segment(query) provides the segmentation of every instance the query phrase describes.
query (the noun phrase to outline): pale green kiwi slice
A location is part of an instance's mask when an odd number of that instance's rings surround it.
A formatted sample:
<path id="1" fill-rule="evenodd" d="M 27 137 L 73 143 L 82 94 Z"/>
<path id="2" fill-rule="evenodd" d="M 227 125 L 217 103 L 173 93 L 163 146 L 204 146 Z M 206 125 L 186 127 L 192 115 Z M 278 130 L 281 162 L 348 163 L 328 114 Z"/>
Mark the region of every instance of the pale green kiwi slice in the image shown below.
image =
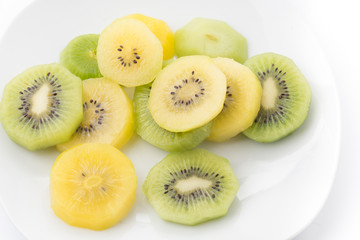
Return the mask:
<path id="1" fill-rule="evenodd" d="M 0 119 L 3 126 L 9 136 L 13 141 L 30 150 L 34 150 L 46 148 L 69 140 L 71 136 L 83 119 L 82 100 L 82 83 L 81 79 L 70 73 L 63 65 L 55 64 L 40 65 L 28 69 L 11 80 L 5 87 L 0 105 Z"/>
<path id="2" fill-rule="evenodd" d="M 133 100 L 135 107 L 135 119 L 136 131 L 139 136 L 146 141 L 155 146 L 169 152 L 176 151 L 181 151 L 190 150 L 198 146 L 203 140 L 209 136 L 213 122 L 208 123 L 203 126 L 187 132 L 171 132 L 166 130 L 162 128 L 156 123 L 152 117 L 148 107 L 148 101 L 150 93 L 151 84 L 142 86 L 136 87 Z"/>
<path id="3" fill-rule="evenodd" d="M 167 221 L 188 225 L 196 225 L 226 215 L 230 206 L 234 199 L 239 188 L 239 182 L 228 160 L 201 148 L 190 151 L 173 153 L 168 154 L 165 158 L 153 167 L 150 171 L 143 186 L 143 191 L 150 203 L 161 218 Z"/>
<path id="4" fill-rule="evenodd" d="M 247 49 L 247 42 L 245 38 L 228 24 L 223 21 L 213 19 L 201 18 L 194 18 L 193 20 L 175 32 L 175 52 L 178 57 L 190 55 L 206 55 L 212 57 L 224 57 L 233 59 L 240 63 L 244 63 L 248 56 Z"/>
<path id="5" fill-rule="evenodd" d="M 299 69 L 292 60 L 287 57 L 273 53 L 265 53 L 250 58 L 245 63 L 257 76 L 262 85 L 263 91 L 259 113 L 254 121 L 253 125 L 243 132 L 248 137 L 256 141 L 263 142 L 272 142 L 283 138 L 296 130 L 304 122 L 307 117 L 312 95 L 311 89 L 306 79 Z"/>
<path id="6" fill-rule="evenodd" d="M 61 53 L 60 58 L 60 64 L 64 65 L 71 72 L 75 75 L 79 77 L 83 80 L 91 78 L 98 78 L 102 77 L 102 76 L 98 67 L 97 58 L 97 49 L 99 34 L 85 34 L 77 37 L 71 40 Z"/>

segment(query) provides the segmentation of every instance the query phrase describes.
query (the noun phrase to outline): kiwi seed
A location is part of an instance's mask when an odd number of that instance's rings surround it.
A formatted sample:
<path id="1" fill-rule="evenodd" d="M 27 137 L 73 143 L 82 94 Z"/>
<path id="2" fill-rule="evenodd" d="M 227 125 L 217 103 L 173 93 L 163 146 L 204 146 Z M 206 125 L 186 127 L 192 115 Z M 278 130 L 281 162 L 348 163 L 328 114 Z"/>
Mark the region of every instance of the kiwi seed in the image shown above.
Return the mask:
<path id="1" fill-rule="evenodd" d="M 186 203 L 187 205 L 190 199 L 195 200 L 198 198 L 203 197 L 210 198 L 214 199 L 216 196 L 216 192 L 219 192 L 223 188 L 222 183 L 224 176 L 220 176 L 219 173 L 214 172 L 208 173 L 209 172 L 204 172 L 198 167 L 189 166 L 191 167 L 188 169 L 182 169 L 177 172 L 169 172 L 169 180 L 164 185 L 164 194 L 165 194 L 175 201 L 180 202 Z M 198 188 L 194 190 L 182 192 L 176 185 L 179 180 L 188 180 L 192 178 L 202 179 L 210 181 L 212 183 L 206 188 Z"/>
<path id="2" fill-rule="evenodd" d="M 178 85 L 174 85 L 174 90 L 170 92 L 171 98 L 174 102 L 174 106 L 187 106 L 199 102 L 202 96 L 205 95 L 205 89 L 203 85 L 202 86 L 202 81 L 198 78 L 194 78 L 195 71 L 192 71 L 191 74 L 192 76 L 188 79 L 183 79 Z M 186 96 L 182 96 L 182 90 L 188 86 L 193 88 L 191 90 L 195 92 L 192 96 L 188 96 L 188 94 L 186 93 Z M 193 87 L 191 86 L 195 86 L 195 91 Z M 189 91 L 184 90 L 185 93 Z"/>
<path id="3" fill-rule="evenodd" d="M 76 130 L 76 132 L 83 133 L 83 132 L 88 133 L 92 133 L 90 132 L 95 131 L 95 129 L 101 125 L 102 125 L 105 113 L 105 109 L 103 108 L 102 107 L 101 103 L 97 100 L 90 99 L 88 103 L 86 100 L 83 104 L 83 110 L 85 111 L 89 109 L 89 110 L 94 112 L 95 114 L 95 121 L 91 123 L 82 123 Z"/>
<path id="4" fill-rule="evenodd" d="M 130 58 L 132 59 L 126 61 L 126 60 L 121 54 L 118 58 L 120 61 L 122 66 L 127 67 L 131 67 L 131 63 L 136 64 L 137 64 L 140 59 L 140 56 L 138 54 L 138 50 L 137 48 L 133 48 L 132 51 L 133 58 Z M 120 52 L 121 52 L 125 49 L 123 45 L 120 45 L 118 49 L 116 49 Z"/>
<path id="5" fill-rule="evenodd" d="M 254 121 L 256 124 L 257 122 L 266 124 L 272 122 L 276 123 L 281 120 L 286 113 L 286 102 L 291 101 L 291 97 L 288 89 L 285 76 L 286 72 L 281 70 L 272 63 L 270 70 L 269 68 L 262 72 L 257 72 L 258 77 L 262 82 L 269 78 L 274 78 L 277 83 L 277 88 L 279 92 L 277 100 L 275 104 L 276 108 L 271 108 L 267 109 L 263 107 L 260 109 L 259 113 Z"/>
<path id="6" fill-rule="evenodd" d="M 34 129 L 39 129 L 40 125 L 51 119 L 60 117 L 57 111 L 58 110 L 57 106 L 61 104 L 60 99 L 57 97 L 58 93 L 62 91 L 61 84 L 57 84 L 58 80 L 55 75 L 52 75 L 49 71 L 46 75 L 34 80 L 34 85 L 27 87 L 23 90 L 19 92 L 20 96 L 21 104 L 18 108 L 19 111 L 21 111 L 22 116 L 19 120 L 19 122 L 26 121 L 31 121 L 32 127 Z M 49 102 L 48 106 L 51 106 L 47 110 L 40 113 L 36 113 L 32 112 L 31 108 L 32 106 L 31 101 L 34 94 L 38 92 L 45 84 L 51 88 L 49 91 L 51 93 L 49 97 Z"/>

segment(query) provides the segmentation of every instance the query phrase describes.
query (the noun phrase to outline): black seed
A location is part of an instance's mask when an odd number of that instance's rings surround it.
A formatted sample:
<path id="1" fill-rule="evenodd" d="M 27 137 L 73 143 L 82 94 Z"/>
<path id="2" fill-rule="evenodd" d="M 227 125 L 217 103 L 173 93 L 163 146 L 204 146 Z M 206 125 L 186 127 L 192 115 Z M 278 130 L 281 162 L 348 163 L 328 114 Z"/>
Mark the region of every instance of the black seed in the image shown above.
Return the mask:
<path id="1" fill-rule="evenodd" d="M 124 67 L 126 67 L 126 65 L 128 64 L 124 63 Z"/>
<path id="2" fill-rule="evenodd" d="M 99 113 L 99 111 L 97 110 L 95 110 L 95 113 Z"/>
<path id="3" fill-rule="evenodd" d="M 47 77 L 50 76 L 51 73 L 49 71 L 47 74 Z"/>
<path id="4" fill-rule="evenodd" d="M 208 175 L 208 173 L 206 173 L 205 176 L 206 178 Z"/>
<path id="5" fill-rule="evenodd" d="M 171 92 L 171 95 L 174 95 L 175 93 L 176 92 Z"/>
<path id="6" fill-rule="evenodd" d="M 82 175 L 84 178 L 86 176 L 83 172 Z"/>
<path id="7" fill-rule="evenodd" d="M 187 171 L 188 170 L 184 169 L 184 173 L 187 173 Z"/>
<path id="8" fill-rule="evenodd" d="M 91 124 L 88 126 L 91 128 L 93 128 L 93 125 Z"/>
<path id="9" fill-rule="evenodd" d="M 122 44 L 121 46 L 120 44 L 120 48 L 123 48 Z"/>
<path id="10" fill-rule="evenodd" d="M 220 178 L 223 179 L 225 177 L 223 176 Z"/>
<path id="11" fill-rule="evenodd" d="M 105 191 L 107 190 L 103 187 L 100 188 L 104 191 Z"/>
<path id="12" fill-rule="evenodd" d="M 98 124 L 101 125 L 103 123 L 100 121 L 98 121 Z"/>
<path id="13" fill-rule="evenodd" d="M 195 82 L 198 82 L 199 80 L 200 79 L 196 79 Z"/>
<path id="14" fill-rule="evenodd" d="M 182 88 L 181 84 L 180 86 L 179 84 L 179 88 Z"/>
<path id="15" fill-rule="evenodd" d="M 195 94 L 195 97 L 199 97 L 198 94 Z"/>
<path id="16" fill-rule="evenodd" d="M 212 196 L 213 200 L 215 198 L 215 194 L 213 194 Z"/>
<path id="17" fill-rule="evenodd" d="M 173 87 L 176 89 L 178 89 L 178 87 L 176 86 Z"/>
<path id="18" fill-rule="evenodd" d="M 140 59 L 140 56 L 136 56 L 136 59 Z"/>
<path id="19" fill-rule="evenodd" d="M 280 94 L 279 99 L 282 99 L 282 95 L 281 96 Z"/>
<path id="20" fill-rule="evenodd" d="M 23 94 L 23 92 L 21 91 L 18 93 Z"/>
<path id="21" fill-rule="evenodd" d="M 123 50 L 119 48 L 119 49 L 116 50 L 121 51 Z"/>
<path id="22" fill-rule="evenodd" d="M 266 75 L 264 71 L 263 74 L 264 77 Z"/>
<path id="23" fill-rule="evenodd" d="M 137 62 L 134 58 L 133 63 L 135 63 L 136 65 Z"/>
<path id="24" fill-rule="evenodd" d="M 177 196 L 180 200 L 182 196 L 179 194 Z"/>
<path id="25" fill-rule="evenodd" d="M 165 191 L 164 194 L 166 194 L 170 191 Z"/>
<path id="26" fill-rule="evenodd" d="M 216 174 L 215 177 L 218 177 L 219 175 L 220 174 Z"/>
<path id="27" fill-rule="evenodd" d="M 269 70 L 267 68 L 267 73 L 269 73 Z"/>
<path id="28" fill-rule="evenodd" d="M 233 96 L 231 95 L 233 94 L 228 94 L 229 97 Z"/>
<path id="29" fill-rule="evenodd" d="M 90 103 L 93 103 L 93 100 L 91 98 Z"/>
<path id="30" fill-rule="evenodd" d="M 121 65 L 124 65 L 124 63 L 123 61 Z"/>
<path id="31" fill-rule="evenodd" d="M 199 84 L 203 81 L 199 81 L 198 84 Z"/>
<path id="32" fill-rule="evenodd" d="M 104 109 L 100 109 L 100 111 L 104 111 Z"/>
<path id="33" fill-rule="evenodd" d="M 18 107 L 18 110 L 22 110 L 23 108 L 24 107 L 20 107 L 19 109 Z"/>

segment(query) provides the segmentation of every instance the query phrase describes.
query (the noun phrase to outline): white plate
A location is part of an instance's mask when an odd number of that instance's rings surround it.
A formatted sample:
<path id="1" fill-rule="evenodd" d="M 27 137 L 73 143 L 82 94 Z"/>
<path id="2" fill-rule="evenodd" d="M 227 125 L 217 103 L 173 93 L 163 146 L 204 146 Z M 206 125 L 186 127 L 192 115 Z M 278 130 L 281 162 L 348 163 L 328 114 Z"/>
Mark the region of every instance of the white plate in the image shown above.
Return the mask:
<path id="1" fill-rule="evenodd" d="M 270 240 L 288 239 L 298 233 L 311 221 L 321 208 L 327 196 L 333 180 L 338 158 L 340 129 L 340 114 L 335 83 L 322 51 L 309 25 L 295 7 L 286 2 L 262 1 L 218 1 L 213 4 L 209 1 L 141 1 L 59 0 L 53 1 L 39 0 L 22 12 L 8 30 L 0 45 L 1 89 L 12 77 L 33 65 L 58 61 L 59 53 L 71 38 L 81 34 L 98 33 L 115 18 L 131 13 L 138 12 L 166 20 L 174 31 L 196 16 L 200 16 L 224 20 L 230 24 L 248 39 L 250 56 L 264 52 L 273 51 L 290 57 L 295 61 L 309 81 L 313 91 L 313 99 L 308 118 L 305 122 L 295 133 L 283 140 L 272 144 L 260 144 L 240 136 L 224 144 L 215 144 L 205 143 L 200 146 L 228 158 L 238 175 L 247 194 L 241 189 L 226 217 L 194 227 L 183 226 L 162 221 L 147 202 L 141 191 L 141 186 L 149 169 L 167 154 L 134 137 L 122 150 L 133 160 L 137 173 L 139 182 L 136 202 L 130 214 L 120 223 L 106 231 L 98 232 L 68 226 L 55 216 L 50 208 L 48 185 L 50 169 L 58 154 L 54 148 L 37 152 L 29 152 L 10 141 L 4 130 L 0 128 L 1 157 L 0 164 L 0 197 L 6 211 L 19 230 L 29 239 L 133 239 L 137 238 L 156 239 L 211 239 L 227 238 Z M 280 172 L 281 178 L 276 172 L 280 169 L 287 169 Z"/>

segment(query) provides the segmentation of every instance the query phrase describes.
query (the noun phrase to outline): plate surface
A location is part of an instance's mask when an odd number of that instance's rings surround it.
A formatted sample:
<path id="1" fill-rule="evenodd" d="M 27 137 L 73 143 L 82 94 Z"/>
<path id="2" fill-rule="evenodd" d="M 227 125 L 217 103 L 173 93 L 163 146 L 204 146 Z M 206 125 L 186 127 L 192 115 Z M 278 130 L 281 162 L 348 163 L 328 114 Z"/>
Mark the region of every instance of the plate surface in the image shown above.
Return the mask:
<path id="1" fill-rule="evenodd" d="M 165 156 L 166 152 L 155 148 L 135 136 L 122 150 L 134 163 L 138 177 L 138 186 L 137 197 L 134 207 L 128 216 L 120 223 L 106 231 L 98 232 L 68 226 L 55 216 L 50 208 L 49 197 L 49 174 L 52 165 L 58 155 L 57 151 L 53 148 L 37 152 L 29 152 L 10 141 L 2 127 L 0 129 L 1 156 L 0 163 L 0 199 L 13 222 L 27 239 L 136 239 L 140 238 L 153 239 L 217 239 L 236 235 L 236 239 L 275 240 L 291 238 L 309 224 L 321 208 L 327 196 L 333 180 L 338 160 L 340 129 L 340 113 L 334 79 L 311 27 L 295 7 L 284 1 L 221 1 L 213 4 L 208 1 L 192 1 L 184 0 L 178 3 L 171 1 L 139 1 L 61 0 L 51 1 L 39 0 L 28 7 L 18 16 L 5 35 L 0 44 L 0 66 L 2 66 L 1 91 L 7 81 L 30 66 L 58 61 L 59 53 L 70 39 L 78 35 L 89 33 L 98 33 L 113 20 L 127 14 L 138 12 L 165 20 L 174 31 L 197 16 L 219 19 L 226 21 L 246 37 L 249 45 L 249 56 L 268 51 L 276 52 L 291 57 L 307 77 L 313 91 L 313 99 L 308 118 L 305 122 L 295 133 L 281 141 L 270 144 L 260 144 L 240 136 L 224 144 L 203 143 L 201 146 L 229 159 L 245 190 L 240 190 L 226 217 L 194 227 L 187 227 L 162 221 L 147 202 L 141 191 L 141 186 L 150 168 Z M 284 176 L 278 179 L 276 175 L 279 168 L 286 169 Z"/>

